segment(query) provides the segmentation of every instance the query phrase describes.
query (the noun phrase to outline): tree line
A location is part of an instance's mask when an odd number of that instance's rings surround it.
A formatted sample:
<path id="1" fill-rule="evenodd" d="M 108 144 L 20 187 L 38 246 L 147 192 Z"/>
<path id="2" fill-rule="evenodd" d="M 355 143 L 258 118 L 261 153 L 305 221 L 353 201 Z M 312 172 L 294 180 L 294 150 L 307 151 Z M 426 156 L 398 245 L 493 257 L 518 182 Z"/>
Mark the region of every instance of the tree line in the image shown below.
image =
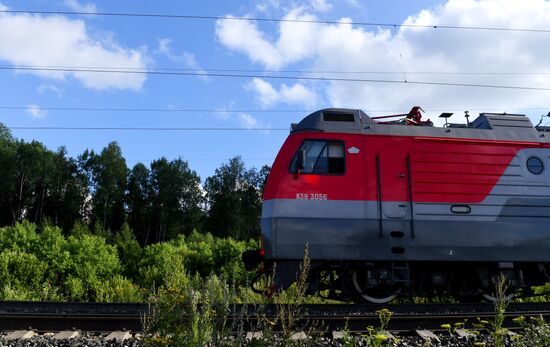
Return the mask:
<path id="1" fill-rule="evenodd" d="M 254 168 L 247 169 L 240 157 L 234 157 L 216 169 L 214 174 L 206 179 L 203 185 L 197 173 L 189 167 L 188 162 L 182 159 L 168 160 L 163 157 L 152 162 L 149 167 L 140 162 L 129 169 L 120 147 L 116 142 L 111 142 L 99 152 L 87 150 L 76 158 L 69 157 L 64 146 L 53 152 L 38 141 L 27 142 L 13 137 L 9 129 L 0 123 L 0 226 L 7 226 L 26 220 L 40 224 L 46 222 L 60 227 L 65 231 L 71 230 L 76 223 L 82 223 L 96 229 L 114 233 L 127 224 L 133 231 L 138 241 L 143 245 L 172 239 L 180 234 L 190 234 L 193 230 L 209 232 L 220 237 L 229 236 L 238 239 L 246 239 L 258 235 L 261 209 L 261 192 L 270 168 L 265 166 L 258 170 Z"/>

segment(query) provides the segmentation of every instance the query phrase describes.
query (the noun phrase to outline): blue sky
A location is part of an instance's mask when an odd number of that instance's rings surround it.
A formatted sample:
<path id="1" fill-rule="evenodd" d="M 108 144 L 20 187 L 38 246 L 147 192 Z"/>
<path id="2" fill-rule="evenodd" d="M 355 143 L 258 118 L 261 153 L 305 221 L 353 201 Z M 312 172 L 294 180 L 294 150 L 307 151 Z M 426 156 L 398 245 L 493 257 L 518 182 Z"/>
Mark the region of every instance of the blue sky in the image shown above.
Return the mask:
<path id="1" fill-rule="evenodd" d="M 0 0 L 0 10 L 158 13 L 188 15 L 254 17 L 338 21 L 342 24 L 277 23 L 104 16 L 0 13 L 0 66 L 22 66 L 102 67 L 120 69 L 186 69 L 200 73 L 218 69 L 251 70 L 247 74 L 289 75 L 289 70 L 309 71 L 295 76 L 314 76 L 409 80 L 550 88 L 548 60 L 550 33 L 505 32 L 359 26 L 352 23 L 363 22 L 507 27 L 549 29 L 550 3 L 541 0 L 519 1 L 504 0 L 398 1 L 321 0 L 295 1 L 93 1 L 59 0 L 14 1 Z M 444 110 L 459 114 L 468 109 L 474 115 L 481 111 L 502 111 L 528 113 L 536 123 L 540 115 L 549 111 L 548 91 L 536 91 L 395 84 L 328 82 L 295 79 L 227 78 L 208 76 L 166 76 L 104 73 L 34 72 L 9 69 L 0 71 L 0 121 L 9 126 L 66 127 L 157 127 L 289 128 L 290 123 L 299 121 L 308 111 L 326 107 L 358 107 L 375 116 L 404 111 L 417 104 L 422 106 L 432 120 Z M 130 168 L 139 161 L 146 163 L 164 156 L 170 159 L 181 157 L 204 179 L 229 158 L 240 154 L 249 168 L 271 163 L 289 131 L 191 131 L 155 132 L 110 130 L 106 131 L 13 130 L 14 136 L 28 140 L 37 139 L 52 149 L 64 145 L 74 158 L 88 148 L 100 150 L 111 141 L 118 141 Z M 103 111 L 60 111 L 50 107 L 80 108 L 199 109 L 217 112 Z M 341 74 L 314 74 L 310 71 L 335 71 Z"/>

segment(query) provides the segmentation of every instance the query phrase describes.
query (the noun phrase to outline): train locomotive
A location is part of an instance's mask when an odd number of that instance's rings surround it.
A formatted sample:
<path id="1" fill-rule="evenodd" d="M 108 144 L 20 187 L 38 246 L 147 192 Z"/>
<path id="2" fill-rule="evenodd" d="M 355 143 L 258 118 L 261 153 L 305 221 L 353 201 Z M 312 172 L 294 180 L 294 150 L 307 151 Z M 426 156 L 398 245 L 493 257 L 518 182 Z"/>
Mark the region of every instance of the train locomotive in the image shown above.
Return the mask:
<path id="1" fill-rule="evenodd" d="M 284 289 L 294 282 L 307 246 L 311 264 L 308 279 L 309 291 L 333 298 L 385 303 L 399 296 L 427 296 L 445 293 L 466 300 L 479 297 L 493 300 L 495 276 L 505 275 L 511 292 L 529 294 L 531 286 L 544 284 L 550 278 L 550 128 L 533 125 L 526 115 L 482 113 L 474 120 L 465 124 L 447 123 L 448 113 L 444 113 L 445 127 L 436 127 L 428 120 L 423 122 L 420 107 L 415 107 L 400 119 L 368 117 L 362 110 L 333 108 L 315 111 L 293 126 L 276 158 L 264 189 L 261 222 L 261 249 L 244 252 L 243 259 L 248 268 L 259 268 L 256 281 L 274 272 L 274 285 Z"/>

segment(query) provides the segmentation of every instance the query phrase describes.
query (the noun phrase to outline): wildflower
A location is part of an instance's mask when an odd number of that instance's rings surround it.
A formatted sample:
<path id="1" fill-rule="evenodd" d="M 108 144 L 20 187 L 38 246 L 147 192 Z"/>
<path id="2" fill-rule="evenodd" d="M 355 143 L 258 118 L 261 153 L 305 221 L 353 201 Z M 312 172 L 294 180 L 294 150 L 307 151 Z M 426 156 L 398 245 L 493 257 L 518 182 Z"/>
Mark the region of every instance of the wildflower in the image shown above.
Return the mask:
<path id="1" fill-rule="evenodd" d="M 523 324 L 525 321 L 525 317 L 521 316 L 515 318 L 514 317 L 513 322 L 519 325 L 523 325 Z"/>
<path id="2" fill-rule="evenodd" d="M 387 340 L 388 340 L 388 336 L 382 333 L 379 333 L 375 335 L 375 340 L 378 342 L 383 342 Z"/>

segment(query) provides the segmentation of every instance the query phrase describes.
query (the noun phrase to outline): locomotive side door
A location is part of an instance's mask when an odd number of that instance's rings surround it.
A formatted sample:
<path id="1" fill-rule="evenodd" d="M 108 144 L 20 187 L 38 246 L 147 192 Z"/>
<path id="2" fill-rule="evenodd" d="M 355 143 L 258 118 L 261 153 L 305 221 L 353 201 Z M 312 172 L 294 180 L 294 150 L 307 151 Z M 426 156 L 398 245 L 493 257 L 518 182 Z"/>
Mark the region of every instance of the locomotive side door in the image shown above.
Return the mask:
<path id="1" fill-rule="evenodd" d="M 377 153 L 376 161 L 379 168 L 377 174 L 377 178 L 379 189 L 383 218 L 400 219 L 407 217 L 409 214 L 408 189 L 408 175 L 406 155 L 403 151 L 392 149 Z"/>
<path id="2" fill-rule="evenodd" d="M 394 231 L 414 237 L 414 228 L 412 216 L 412 187 L 411 164 L 410 155 L 403 150 L 405 147 L 395 143 L 391 146 L 385 146 L 375 153 L 375 160 L 377 184 L 377 195 L 379 214 L 379 231 L 381 237 Z"/>

